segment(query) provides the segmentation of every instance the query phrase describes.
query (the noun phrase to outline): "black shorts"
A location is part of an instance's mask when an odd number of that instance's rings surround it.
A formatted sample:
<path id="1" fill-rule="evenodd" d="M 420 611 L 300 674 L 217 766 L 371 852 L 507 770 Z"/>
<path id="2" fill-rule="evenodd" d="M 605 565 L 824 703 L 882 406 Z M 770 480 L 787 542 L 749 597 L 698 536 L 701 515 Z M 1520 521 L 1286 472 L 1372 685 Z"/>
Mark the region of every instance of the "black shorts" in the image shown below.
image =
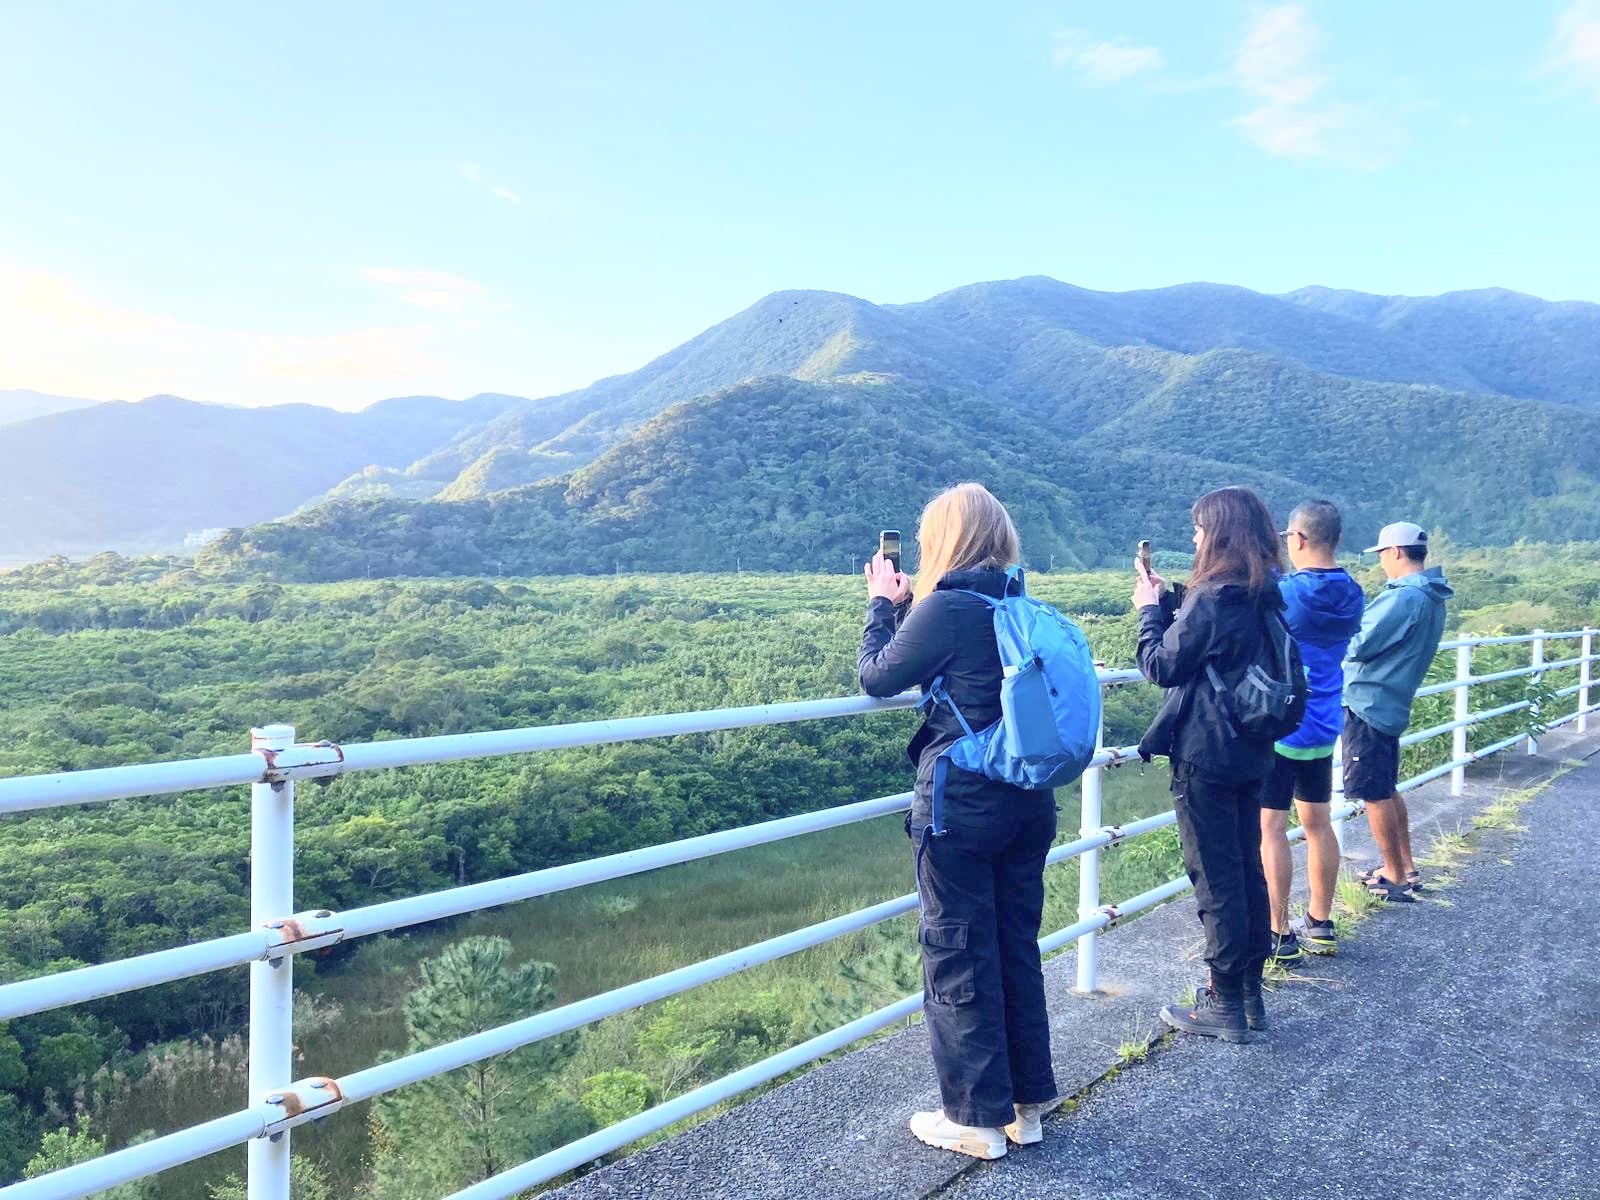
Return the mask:
<path id="1" fill-rule="evenodd" d="M 1263 809 L 1288 812 L 1292 799 L 1318 804 L 1330 803 L 1332 791 L 1332 754 L 1326 754 L 1318 758 L 1302 760 L 1275 753 L 1273 769 L 1262 782 L 1261 805 Z"/>
<path id="2" fill-rule="evenodd" d="M 1344 792 L 1348 799 L 1367 801 L 1385 801 L 1395 794 L 1399 774 L 1400 760 L 1399 738 L 1375 729 L 1346 707 L 1344 711 L 1344 727 L 1342 735 L 1342 757 Z"/>

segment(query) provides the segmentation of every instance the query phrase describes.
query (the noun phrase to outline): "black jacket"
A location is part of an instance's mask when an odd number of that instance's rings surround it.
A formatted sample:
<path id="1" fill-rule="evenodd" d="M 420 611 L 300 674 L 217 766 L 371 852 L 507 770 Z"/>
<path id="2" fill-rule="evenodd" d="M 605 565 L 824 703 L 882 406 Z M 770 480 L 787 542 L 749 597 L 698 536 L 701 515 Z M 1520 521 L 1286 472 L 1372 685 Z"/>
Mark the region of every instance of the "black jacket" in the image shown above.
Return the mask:
<path id="1" fill-rule="evenodd" d="M 1006 575 L 997 568 L 952 571 L 941 578 L 934 593 L 916 607 L 896 609 L 886 598 L 871 600 L 859 658 L 859 677 L 863 692 L 876 697 L 889 697 L 915 686 L 925 689 L 941 674 L 951 697 L 975 732 L 999 720 L 1002 671 L 991 609 L 981 600 L 954 589 L 978 591 L 997 598 L 1005 594 Z M 934 705 L 908 746 L 908 755 L 917 766 L 916 796 L 925 804 L 930 799 L 933 765 L 939 754 L 963 736 L 961 726 L 947 705 Z M 1038 795 L 953 767 L 946 784 L 947 799 L 975 798 L 992 792 L 996 798 Z"/>
<path id="2" fill-rule="evenodd" d="M 1277 587 L 1255 598 L 1240 583 L 1205 584 L 1187 591 L 1173 612 L 1172 597 L 1164 597 L 1164 603 L 1139 608 L 1138 666 L 1148 680 L 1168 690 L 1161 709 L 1139 745 L 1144 759 L 1160 754 L 1183 763 L 1202 774 L 1229 782 L 1262 779 L 1272 767 L 1274 749 L 1272 741 L 1240 737 L 1223 718 L 1205 668 L 1209 662 L 1229 684 L 1258 655 L 1264 635 L 1266 613 L 1283 608 Z"/>

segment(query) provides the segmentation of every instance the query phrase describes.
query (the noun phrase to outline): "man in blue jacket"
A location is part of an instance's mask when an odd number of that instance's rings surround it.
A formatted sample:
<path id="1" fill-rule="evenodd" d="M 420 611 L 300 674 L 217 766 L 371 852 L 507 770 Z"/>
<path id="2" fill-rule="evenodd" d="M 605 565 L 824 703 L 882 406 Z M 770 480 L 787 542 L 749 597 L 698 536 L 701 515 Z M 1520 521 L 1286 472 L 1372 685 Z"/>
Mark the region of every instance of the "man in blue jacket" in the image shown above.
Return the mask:
<path id="1" fill-rule="evenodd" d="M 1382 865 L 1366 877 L 1368 890 L 1385 901 L 1413 902 L 1421 880 L 1412 857 L 1408 813 L 1397 788 L 1400 760 L 1399 738 L 1407 729 L 1415 694 L 1435 656 L 1446 621 L 1445 603 L 1453 593 L 1438 568 L 1425 569 L 1427 532 L 1411 521 L 1385 525 L 1376 544 L 1364 553 L 1376 552 L 1388 583 L 1365 609 L 1360 631 L 1350 646 L 1345 664 L 1345 725 L 1342 744 L 1345 794 L 1366 802 L 1369 822 L 1382 857 Z"/>
<path id="2" fill-rule="evenodd" d="M 1294 572 L 1279 580 L 1286 624 L 1297 641 L 1308 678 L 1309 696 L 1301 727 L 1277 743 L 1274 769 L 1264 782 L 1261 795 L 1261 853 L 1268 885 L 1272 933 L 1272 957 L 1284 964 L 1301 959 L 1303 946 L 1315 953 L 1334 953 L 1337 942 L 1331 912 L 1340 861 L 1338 844 L 1329 817 L 1334 746 L 1342 727 L 1342 663 L 1351 638 L 1360 629 L 1365 598 L 1360 585 L 1333 560 L 1343 529 L 1338 507 L 1323 499 L 1304 502 L 1292 512 L 1282 535 Z M 1290 799 L 1294 800 L 1306 834 L 1309 899 L 1305 920 L 1291 927 L 1287 914 L 1294 867 L 1287 836 Z"/>

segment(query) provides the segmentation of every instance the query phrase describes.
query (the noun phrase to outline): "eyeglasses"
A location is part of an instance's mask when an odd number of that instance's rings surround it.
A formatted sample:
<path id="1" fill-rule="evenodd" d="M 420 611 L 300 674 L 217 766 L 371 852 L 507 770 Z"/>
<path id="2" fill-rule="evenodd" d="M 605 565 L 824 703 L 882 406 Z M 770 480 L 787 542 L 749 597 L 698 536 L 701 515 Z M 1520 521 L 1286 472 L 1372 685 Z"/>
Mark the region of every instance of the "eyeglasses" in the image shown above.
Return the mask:
<path id="1" fill-rule="evenodd" d="M 1301 531 L 1289 529 L 1287 530 L 1279 531 L 1278 535 L 1283 542 L 1287 543 L 1290 537 L 1299 537 L 1303 543 L 1309 540 L 1305 534 Z"/>

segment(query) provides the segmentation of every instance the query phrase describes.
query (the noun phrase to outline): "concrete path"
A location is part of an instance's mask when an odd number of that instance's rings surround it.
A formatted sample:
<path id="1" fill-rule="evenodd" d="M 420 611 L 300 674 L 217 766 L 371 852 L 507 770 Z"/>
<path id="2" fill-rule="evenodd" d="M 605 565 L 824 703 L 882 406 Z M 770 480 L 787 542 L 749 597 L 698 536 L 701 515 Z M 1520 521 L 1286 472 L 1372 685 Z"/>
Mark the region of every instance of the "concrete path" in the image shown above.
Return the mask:
<path id="1" fill-rule="evenodd" d="M 1582 919 L 1600 848 L 1600 759 L 1563 775 L 1526 810 L 1526 835 L 1491 835 L 1441 901 L 1379 912 L 1339 954 L 1298 972 L 1307 979 L 1272 997 L 1276 1027 L 1266 1044 L 1232 1048 L 1208 1042 L 1158 1047 L 1148 1059 L 1105 1081 L 1123 1041 L 1159 1038 L 1158 1009 L 1205 976 L 1192 900 L 1175 901 L 1108 934 L 1101 942 L 1102 996 L 1073 995 L 1074 955 L 1063 954 L 1046 965 L 1057 1079 L 1066 1094 L 1085 1091 L 1077 1110 L 1050 1118 L 1046 1142 L 989 1165 L 923 1147 L 904 1128 L 911 1111 L 937 1107 L 937 1091 L 920 1024 L 836 1060 L 684 1133 L 553 1192 L 563 1200 L 661 1197 L 916 1200 L 926 1196 L 1261 1197 L 1502 1197 L 1536 1193 L 1544 1200 L 1600 1196 L 1600 1164 L 1589 1166 L 1600 1128 L 1586 1107 L 1600 1104 L 1600 1015 L 1590 983 L 1600 971 L 1600 949 Z M 1442 782 L 1410 797 L 1419 852 L 1438 831 L 1455 831 L 1503 791 L 1536 783 L 1600 744 L 1552 735 L 1540 756 L 1504 755 L 1476 771 L 1463 798 L 1452 798 Z M 1394 1094 L 1378 1101 L 1358 1094 L 1368 1077 L 1388 1073 Z M 1364 821 L 1349 829 L 1347 852 L 1360 859 L 1371 855 Z"/>
<path id="2" fill-rule="evenodd" d="M 1299 972 L 1328 978 L 1281 989 L 1268 1043 L 1237 1048 L 1186 1037 L 1156 1050 L 1149 1059 L 1090 1092 L 1075 1112 L 1054 1118 L 1042 1146 L 972 1170 L 941 1194 L 962 1199 L 1088 1196 L 1119 1200 L 1212 1196 L 1243 1198 L 1400 1197 L 1591 1199 L 1600 1195 L 1600 941 L 1585 932 L 1600 875 L 1600 761 L 1599 757 L 1559 778 L 1522 811 L 1526 833 L 1480 833 L 1481 847 L 1436 902 L 1383 910 L 1362 925 L 1347 954 Z"/>

